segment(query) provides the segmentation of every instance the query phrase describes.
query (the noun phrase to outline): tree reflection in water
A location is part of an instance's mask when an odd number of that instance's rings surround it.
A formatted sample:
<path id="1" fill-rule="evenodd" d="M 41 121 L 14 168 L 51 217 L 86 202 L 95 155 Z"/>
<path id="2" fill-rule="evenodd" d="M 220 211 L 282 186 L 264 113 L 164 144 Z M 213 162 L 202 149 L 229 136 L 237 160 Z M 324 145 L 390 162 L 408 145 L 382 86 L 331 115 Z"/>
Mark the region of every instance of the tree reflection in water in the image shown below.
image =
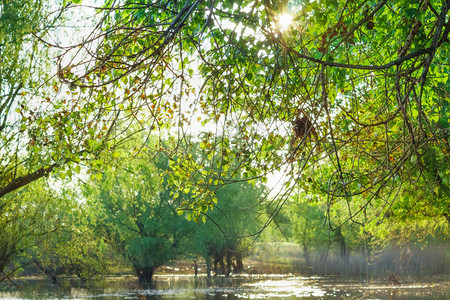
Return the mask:
<path id="1" fill-rule="evenodd" d="M 50 298 L 81 299 L 86 298 L 109 299 L 210 299 L 295 299 L 299 298 L 318 299 L 335 299 L 339 298 L 356 299 L 374 298 L 379 299 L 445 299 L 450 292 L 448 277 L 445 281 L 422 283 L 406 282 L 398 286 L 390 286 L 381 281 L 368 284 L 364 284 L 362 279 L 340 279 L 333 277 L 301 277 L 289 275 L 250 275 L 236 276 L 231 278 L 219 277 L 213 280 L 211 286 L 207 286 L 207 280 L 205 276 L 199 276 L 197 280 L 192 276 L 188 275 L 164 276 L 156 276 L 154 284 L 151 288 L 144 288 L 132 277 L 110 277 L 99 280 L 94 280 L 84 284 L 78 280 L 64 277 L 57 285 L 50 285 L 46 279 L 24 279 L 16 281 L 23 288 L 19 289 L 3 282 L 0 286 L 0 298 L 19 299 L 46 299 Z"/>

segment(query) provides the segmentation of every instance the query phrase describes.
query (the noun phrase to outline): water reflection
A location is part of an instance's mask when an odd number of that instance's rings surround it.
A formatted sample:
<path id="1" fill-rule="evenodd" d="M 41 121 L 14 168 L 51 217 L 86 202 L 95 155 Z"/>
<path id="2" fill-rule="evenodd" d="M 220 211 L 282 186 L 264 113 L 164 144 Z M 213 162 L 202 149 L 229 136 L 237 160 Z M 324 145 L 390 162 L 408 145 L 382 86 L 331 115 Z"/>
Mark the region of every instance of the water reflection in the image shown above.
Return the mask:
<path id="1" fill-rule="evenodd" d="M 311 286 L 307 285 L 307 281 L 296 278 L 289 278 L 291 279 L 275 280 L 265 280 L 255 283 L 248 284 L 247 286 L 252 287 L 251 291 L 259 291 L 259 293 L 254 295 L 257 299 L 271 298 L 276 297 L 321 297 L 325 296 L 326 292 L 321 288 L 317 286 Z"/>
<path id="2" fill-rule="evenodd" d="M 192 276 L 177 276 L 156 276 L 154 285 L 144 288 L 132 277 L 110 277 L 100 280 L 94 280 L 87 283 L 82 283 L 78 280 L 70 278 L 62 278 L 57 285 L 50 285 L 46 279 L 30 279 L 16 281 L 23 288 L 19 289 L 5 283 L 0 284 L 0 298 L 17 299 L 138 299 L 200 299 L 204 300 L 219 299 L 294 299 L 302 298 L 317 299 L 334 299 L 338 298 L 361 299 L 445 299 L 450 291 L 447 282 L 439 282 L 431 284 L 420 284 L 414 283 L 397 286 L 388 286 L 381 284 L 362 284 L 360 279 L 339 279 L 331 277 L 301 277 L 285 275 L 248 275 L 225 278 L 221 277 L 214 279 L 211 286 L 207 285 L 206 277 L 200 277 L 196 279 Z"/>

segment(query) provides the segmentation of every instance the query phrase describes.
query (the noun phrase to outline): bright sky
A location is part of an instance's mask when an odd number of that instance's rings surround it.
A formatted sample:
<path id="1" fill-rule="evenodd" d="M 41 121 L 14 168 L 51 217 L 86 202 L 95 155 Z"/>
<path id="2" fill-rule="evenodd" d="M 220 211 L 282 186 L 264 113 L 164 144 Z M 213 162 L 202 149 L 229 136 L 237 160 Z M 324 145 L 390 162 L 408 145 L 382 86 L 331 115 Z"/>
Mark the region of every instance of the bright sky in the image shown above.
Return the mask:
<path id="1" fill-rule="evenodd" d="M 280 27 L 280 31 L 286 31 L 292 24 L 293 20 L 293 16 L 289 13 L 286 13 L 279 15 L 277 22 Z"/>

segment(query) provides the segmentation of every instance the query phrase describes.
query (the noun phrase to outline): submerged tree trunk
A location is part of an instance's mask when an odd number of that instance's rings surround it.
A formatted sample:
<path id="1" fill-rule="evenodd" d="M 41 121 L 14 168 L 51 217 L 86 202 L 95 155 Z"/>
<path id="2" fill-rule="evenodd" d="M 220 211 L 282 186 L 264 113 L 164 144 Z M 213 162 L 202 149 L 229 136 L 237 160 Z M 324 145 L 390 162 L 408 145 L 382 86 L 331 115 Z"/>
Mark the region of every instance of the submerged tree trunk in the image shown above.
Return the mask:
<path id="1" fill-rule="evenodd" d="M 369 269 L 370 253 L 370 249 L 368 249 L 367 242 L 367 232 L 364 231 L 364 249 L 365 263 L 366 281 L 368 284 L 369 282 L 370 277 L 369 274 Z"/>
<path id="2" fill-rule="evenodd" d="M 220 257 L 219 264 L 220 268 L 219 269 L 219 273 L 220 275 L 224 275 L 225 273 L 225 267 L 224 256 L 221 255 Z"/>
<path id="3" fill-rule="evenodd" d="M 242 258 L 242 255 L 240 251 L 237 251 L 235 256 L 236 262 L 235 269 L 235 273 L 241 273 L 245 270 L 244 269 Z"/>
<path id="4" fill-rule="evenodd" d="M 231 253 L 230 249 L 227 249 L 226 254 L 226 271 L 225 276 L 228 277 L 230 276 L 232 269 L 232 260 Z"/>
<path id="5" fill-rule="evenodd" d="M 224 275 L 225 273 L 225 266 L 223 257 L 221 254 L 217 253 L 218 254 L 214 255 L 214 267 L 215 277 L 218 275 Z"/>
<path id="6" fill-rule="evenodd" d="M 218 272 L 218 266 L 217 268 L 218 264 L 219 260 L 218 260 L 216 255 L 214 255 L 214 277 L 216 277 Z"/>
<path id="7" fill-rule="evenodd" d="M 346 262 L 347 262 L 349 258 L 349 255 L 345 239 L 343 235 L 342 234 L 341 227 L 337 227 L 339 228 L 336 228 L 335 233 L 336 240 L 338 243 L 340 247 L 340 250 L 341 256 L 345 263 Z"/>
<path id="8" fill-rule="evenodd" d="M 305 262 L 305 267 L 307 267 L 307 268 L 311 267 L 311 262 L 310 258 L 309 251 L 307 244 L 305 244 L 307 243 L 303 244 L 303 254 Z"/>
<path id="9" fill-rule="evenodd" d="M 197 279 L 198 275 L 198 267 L 197 260 L 195 259 L 193 260 L 194 264 L 194 271 L 195 279 Z"/>
<path id="10" fill-rule="evenodd" d="M 58 275 L 62 274 L 67 270 L 63 267 L 59 266 L 54 267 L 50 266 L 45 266 L 38 260 L 34 260 L 34 263 L 38 269 L 42 271 L 46 276 L 48 276 L 51 281 L 51 284 L 56 284 Z"/>
<path id="11" fill-rule="evenodd" d="M 156 268 L 152 266 L 147 266 L 145 267 L 135 267 L 136 273 L 136 274 L 138 277 L 140 283 L 150 283 L 152 282 L 152 278 L 154 274 L 154 272 Z"/>
<path id="12" fill-rule="evenodd" d="M 208 254 L 205 258 L 206 262 L 206 266 L 207 280 L 207 285 L 210 286 L 211 284 L 211 258 Z"/>

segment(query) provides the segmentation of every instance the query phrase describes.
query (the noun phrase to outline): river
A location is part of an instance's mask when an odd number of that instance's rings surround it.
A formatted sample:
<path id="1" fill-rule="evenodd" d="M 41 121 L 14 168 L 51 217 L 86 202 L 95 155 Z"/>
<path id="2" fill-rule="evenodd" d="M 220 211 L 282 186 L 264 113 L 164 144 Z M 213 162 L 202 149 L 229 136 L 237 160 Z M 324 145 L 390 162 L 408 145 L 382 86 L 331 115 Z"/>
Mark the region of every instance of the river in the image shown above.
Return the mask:
<path id="1" fill-rule="evenodd" d="M 61 278 L 57 285 L 51 285 L 47 279 L 39 278 L 17 279 L 16 283 L 21 288 L 5 282 L 0 284 L 0 298 L 5 299 L 135 299 L 293 299 L 299 298 L 318 299 L 450 299 L 450 289 L 448 281 L 427 281 L 407 280 L 398 286 L 390 286 L 381 281 L 365 284 L 363 279 L 339 279 L 335 277 L 301 277 L 290 275 L 242 275 L 229 278 L 215 278 L 208 287 L 205 276 L 197 279 L 190 275 L 161 275 L 156 277 L 153 286 L 145 288 L 139 285 L 134 277 L 111 277 L 95 280 L 91 280 L 85 283 L 73 278 Z"/>

